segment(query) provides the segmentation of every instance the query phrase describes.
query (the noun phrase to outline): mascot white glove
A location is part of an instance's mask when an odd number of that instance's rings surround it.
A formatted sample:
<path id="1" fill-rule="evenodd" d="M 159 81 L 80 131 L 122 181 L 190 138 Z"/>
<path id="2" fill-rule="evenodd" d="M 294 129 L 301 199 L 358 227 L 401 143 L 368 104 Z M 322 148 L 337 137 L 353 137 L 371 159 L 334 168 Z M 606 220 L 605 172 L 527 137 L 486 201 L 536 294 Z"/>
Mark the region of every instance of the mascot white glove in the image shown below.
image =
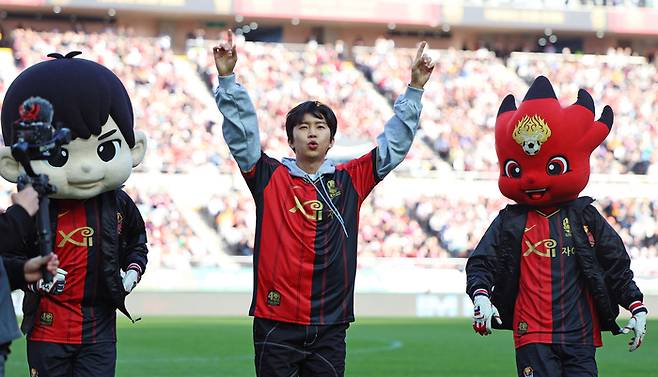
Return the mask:
<path id="1" fill-rule="evenodd" d="M 502 324 L 497 308 L 492 304 L 488 296 L 483 294 L 475 296 L 474 300 L 473 329 L 481 335 L 485 336 L 492 333 L 492 317 L 496 320 L 499 325 Z"/>
<path id="2" fill-rule="evenodd" d="M 123 278 L 123 284 L 125 292 L 130 293 L 134 288 L 140 280 L 140 276 L 139 272 L 133 269 L 129 269 L 126 273 Z"/>
<path id="3" fill-rule="evenodd" d="M 622 332 L 626 334 L 633 330 L 634 335 L 629 342 L 629 351 L 632 352 L 639 348 L 643 341 L 646 333 L 646 321 L 648 312 L 645 306 L 639 300 L 630 305 L 629 309 L 632 314 L 632 316 L 627 325 L 623 328 Z"/>

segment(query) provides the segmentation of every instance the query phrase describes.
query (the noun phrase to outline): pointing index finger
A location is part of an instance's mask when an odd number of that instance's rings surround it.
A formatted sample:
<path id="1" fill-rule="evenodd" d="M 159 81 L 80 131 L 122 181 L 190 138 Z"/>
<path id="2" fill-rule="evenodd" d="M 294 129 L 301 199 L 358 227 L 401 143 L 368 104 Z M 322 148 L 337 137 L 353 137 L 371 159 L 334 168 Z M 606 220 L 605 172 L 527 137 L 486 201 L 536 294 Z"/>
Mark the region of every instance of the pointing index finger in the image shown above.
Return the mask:
<path id="1" fill-rule="evenodd" d="M 422 40 L 418 48 L 415 60 L 418 61 L 421 59 L 423 52 L 427 44 L 427 42 Z"/>
<path id="2" fill-rule="evenodd" d="M 228 31 L 228 50 L 234 55 L 236 55 L 236 46 L 233 39 L 234 35 L 232 30 L 230 28 Z"/>

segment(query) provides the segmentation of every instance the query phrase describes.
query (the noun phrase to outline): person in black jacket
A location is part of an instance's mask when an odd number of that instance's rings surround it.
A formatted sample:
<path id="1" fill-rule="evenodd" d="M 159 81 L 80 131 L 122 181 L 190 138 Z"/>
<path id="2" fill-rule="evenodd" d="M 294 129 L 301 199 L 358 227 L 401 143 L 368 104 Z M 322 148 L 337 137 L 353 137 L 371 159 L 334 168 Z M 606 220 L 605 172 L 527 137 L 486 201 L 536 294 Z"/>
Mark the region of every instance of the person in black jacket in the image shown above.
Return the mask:
<path id="1" fill-rule="evenodd" d="M 541 75 L 535 80 L 517 110 L 513 95 L 505 98 L 498 113 L 495 130 L 496 150 L 500 165 L 499 188 L 503 194 L 517 203 L 502 210 L 490 226 L 467 262 L 467 292 L 474 302 L 473 328 L 481 335 L 490 334 L 493 327 L 514 330 L 518 376 L 530 377 L 559 376 L 565 377 L 596 376 L 598 372 L 595 357 L 596 347 L 602 346 L 601 330 L 608 330 L 616 334 L 633 331 L 635 335 L 629 344 L 632 352 L 640 346 L 645 335 L 647 310 L 643 303 L 643 296 L 633 280 L 629 257 L 620 237 L 592 205 L 593 199 L 578 196 L 589 180 L 589 157 L 610 132 L 614 114 L 609 106 L 604 107 L 600 120 L 594 122 L 594 102 L 585 90 L 579 90 L 577 102 L 566 108 L 561 107 L 548 80 Z M 623 329 L 616 324 L 620 305 L 631 312 L 632 318 Z"/>
<path id="2" fill-rule="evenodd" d="M 26 260 L 0 257 L 0 313 L 0 377 L 4 377 L 4 363 L 10 351 L 10 343 L 21 336 L 17 323 L 14 308 L 10 294 L 12 290 L 20 288 L 28 282 L 33 283 L 41 279 L 41 269 L 44 265 L 55 276 L 59 262 L 55 253 L 47 256 L 41 256 Z M 32 187 L 28 186 L 22 191 L 12 194 L 12 206 L 4 213 L 0 214 L 0 235 L 4 241 L 0 245 L 0 255 L 9 254 L 13 248 L 19 248 L 24 240 L 28 237 L 33 221 L 32 217 L 38 211 L 38 195 Z"/>
<path id="3" fill-rule="evenodd" d="M 75 57 L 80 52 L 73 52 L 66 55 L 51 54 L 52 59 L 31 66 L 21 73 L 8 88 L 2 109 L 2 131 L 6 146 L 15 142 L 14 129 L 19 107 L 28 98 L 39 97 L 51 102 L 54 112 L 52 123 L 56 128 L 66 127 L 71 130 L 72 140 L 46 161 L 33 164 L 35 172 L 48 175 L 50 183 L 57 187 L 57 192 L 51 195 L 50 208 L 54 250 L 59 256 L 61 267 L 67 272 L 65 289 L 47 292 L 38 284 L 27 284 L 23 306 L 24 317 L 21 328 L 27 336 L 28 360 L 31 375 L 46 377 L 75 375 L 101 377 L 114 376 L 116 361 L 116 308 L 130 317 L 125 306 L 125 297 L 135 287 L 147 265 L 146 232 L 144 222 L 134 202 L 121 188 L 135 166 L 141 162 L 145 154 L 146 140 L 144 133 L 135 130 L 131 101 L 122 83 L 116 75 L 100 64 Z M 15 183 L 20 170 L 8 146 L 0 151 L 0 175 Z M 15 254 L 31 256 L 38 252 L 34 238 Z"/>

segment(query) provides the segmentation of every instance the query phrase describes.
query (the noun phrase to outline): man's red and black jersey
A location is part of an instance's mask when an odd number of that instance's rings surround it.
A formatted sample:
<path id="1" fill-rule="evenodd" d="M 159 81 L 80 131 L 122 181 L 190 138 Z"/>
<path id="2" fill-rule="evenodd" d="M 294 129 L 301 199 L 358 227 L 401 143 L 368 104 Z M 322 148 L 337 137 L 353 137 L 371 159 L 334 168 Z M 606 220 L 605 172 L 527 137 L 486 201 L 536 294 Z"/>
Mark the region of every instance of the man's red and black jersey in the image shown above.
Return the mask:
<path id="1" fill-rule="evenodd" d="M 536 211 L 529 211 L 521 243 L 520 272 L 518 295 L 516 299 L 513 324 L 514 338 L 516 348 L 532 343 L 592 345 L 597 347 L 602 345 L 599 323 L 593 301 L 575 255 L 575 249 L 572 229 L 568 219 L 563 216 L 563 211 L 557 210 L 551 213 Z"/>
<path id="2" fill-rule="evenodd" d="M 29 340 L 71 344 L 86 344 L 116 341 L 115 326 L 116 313 L 108 290 L 103 282 L 103 259 L 101 251 L 101 216 L 99 199 L 97 197 L 87 200 L 56 200 L 53 205 L 57 212 L 57 226 L 54 241 L 54 252 L 59 256 L 60 268 L 67 272 L 65 289 L 60 295 L 43 295 L 40 299 L 34 325 L 28 336 Z"/>
<path id="3" fill-rule="evenodd" d="M 375 167 L 376 149 L 361 157 L 337 166 L 333 174 L 323 174 L 312 183 L 306 178 L 293 176 L 285 165 L 263 153 L 254 168 L 243 174 L 255 200 L 257 209 L 256 238 L 254 248 L 254 290 L 249 314 L 257 317 L 300 324 L 334 324 L 354 321 L 353 307 L 354 285 L 356 269 L 358 226 L 360 207 L 365 198 L 379 181 Z M 327 196 L 343 218 L 345 231 L 325 200 Z"/>

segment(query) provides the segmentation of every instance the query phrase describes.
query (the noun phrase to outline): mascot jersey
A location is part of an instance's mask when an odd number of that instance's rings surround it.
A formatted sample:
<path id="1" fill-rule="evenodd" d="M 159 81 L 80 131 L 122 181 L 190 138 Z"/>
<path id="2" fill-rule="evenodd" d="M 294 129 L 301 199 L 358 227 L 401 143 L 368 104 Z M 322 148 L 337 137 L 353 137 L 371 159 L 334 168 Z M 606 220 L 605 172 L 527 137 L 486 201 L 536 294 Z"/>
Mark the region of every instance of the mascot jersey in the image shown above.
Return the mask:
<path id="1" fill-rule="evenodd" d="M 46 295 L 41 298 L 34 327 L 29 335 L 29 340 L 72 344 L 93 343 L 107 341 L 116 341 L 114 325 L 115 319 L 115 309 L 109 304 L 111 300 L 102 282 L 102 254 L 99 248 L 101 243 L 99 237 L 100 221 L 98 200 L 96 198 L 87 201 L 71 200 L 56 200 L 54 205 L 57 209 L 57 231 L 53 249 L 60 259 L 60 267 L 68 272 L 66 289 L 59 295 Z"/>
<path id="2" fill-rule="evenodd" d="M 559 208 L 547 213 L 537 208 L 528 212 L 521 247 L 519 293 L 516 300 L 513 324 L 515 346 L 518 348 L 530 343 L 602 345 L 600 331 L 591 296 L 582 277 L 575 258 L 575 247 L 568 219 Z"/>

